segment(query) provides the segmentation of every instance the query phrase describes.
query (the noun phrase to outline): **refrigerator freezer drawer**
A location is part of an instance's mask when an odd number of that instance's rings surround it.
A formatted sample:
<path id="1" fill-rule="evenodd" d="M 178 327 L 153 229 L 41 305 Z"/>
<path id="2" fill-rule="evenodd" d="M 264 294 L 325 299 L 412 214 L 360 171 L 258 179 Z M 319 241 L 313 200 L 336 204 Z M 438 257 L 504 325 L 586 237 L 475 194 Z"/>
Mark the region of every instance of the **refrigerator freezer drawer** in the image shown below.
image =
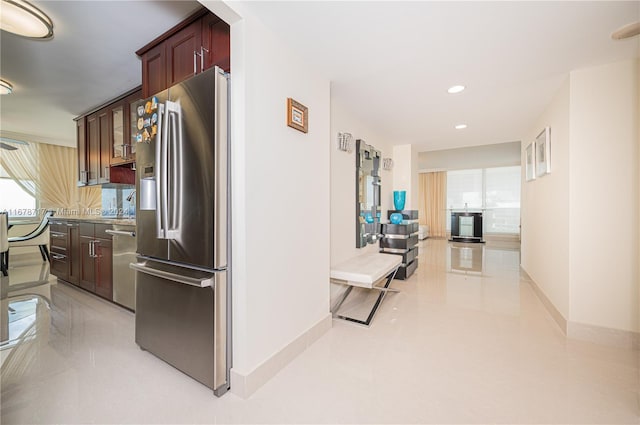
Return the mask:
<path id="1" fill-rule="evenodd" d="M 137 273 L 135 339 L 138 345 L 210 388 L 214 390 L 214 291 L 210 288 L 199 288 L 178 283 L 143 273 Z"/>

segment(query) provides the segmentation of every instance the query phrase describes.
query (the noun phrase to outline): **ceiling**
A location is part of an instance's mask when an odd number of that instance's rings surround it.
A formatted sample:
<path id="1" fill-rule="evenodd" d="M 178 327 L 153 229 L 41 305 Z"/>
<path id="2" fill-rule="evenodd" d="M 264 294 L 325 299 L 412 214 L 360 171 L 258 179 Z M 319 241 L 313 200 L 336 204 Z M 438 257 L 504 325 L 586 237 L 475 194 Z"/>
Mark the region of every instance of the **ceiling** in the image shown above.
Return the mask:
<path id="1" fill-rule="evenodd" d="M 332 81 L 331 96 L 351 109 L 357 117 L 394 144 L 412 143 L 423 151 L 517 141 L 521 139 L 572 70 L 640 56 L 640 37 L 614 42 L 609 35 L 623 25 L 640 19 L 640 2 L 263 2 L 248 3 L 253 12 L 304 60 Z M 51 41 L 31 41 L 2 32 L 0 69 L 2 77 L 14 83 L 14 94 L 0 98 L 2 131 L 48 138 L 56 142 L 76 143 L 72 118 L 140 84 L 140 62 L 133 52 L 190 14 L 199 4 L 191 1 L 73 1 L 35 1 L 54 20 L 56 36 Z M 449 96 L 445 90 L 453 84 L 467 85 L 467 91 Z M 453 129 L 459 122 L 469 125 L 464 131 Z"/>

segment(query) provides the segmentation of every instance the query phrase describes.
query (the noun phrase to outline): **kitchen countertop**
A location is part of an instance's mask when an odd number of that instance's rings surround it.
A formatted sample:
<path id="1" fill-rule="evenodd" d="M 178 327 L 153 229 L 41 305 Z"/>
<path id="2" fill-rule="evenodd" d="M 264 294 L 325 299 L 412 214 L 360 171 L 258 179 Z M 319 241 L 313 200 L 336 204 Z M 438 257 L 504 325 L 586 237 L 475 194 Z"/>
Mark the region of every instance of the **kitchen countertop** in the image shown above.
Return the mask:
<path id="1" fill-rule="evenodd" d="M 136 226 L 136 218 L 127 218 L 105 217 L 94 215 L 55 215 L 49 219 L 54 220 L 58 219 L 62 220 L 83 221 L 91 223 L 123 225 Z"/>

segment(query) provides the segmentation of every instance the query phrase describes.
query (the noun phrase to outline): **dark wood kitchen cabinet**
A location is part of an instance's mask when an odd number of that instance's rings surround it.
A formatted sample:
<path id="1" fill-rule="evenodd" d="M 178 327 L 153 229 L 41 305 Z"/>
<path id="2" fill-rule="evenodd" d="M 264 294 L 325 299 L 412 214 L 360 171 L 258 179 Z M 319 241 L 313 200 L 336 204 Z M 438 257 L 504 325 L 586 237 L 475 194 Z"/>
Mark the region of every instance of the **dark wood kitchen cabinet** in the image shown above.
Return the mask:
<path id="1" fill-rule="evenodd" d="M 88 223 L 80 223 L 79 237 L 80 241 L 80 276 L 79 285 L 83 288 L 111 301 L 113 300 L 112 261 L 113 256 L 111 236 L 104 230 L 110 229 L 111 225 Z"/>
<path id="2" fill-rule="evenodd" d="M 57 219 L 50 220 L 50 228 L 51 274 L 61 279 L 79 286 L 80 262 L 80 251 L 79 226 L 77 222 Z"/>
<path id="3" fill-rule="evenodd" d="M 78 158 L 78 173 L 77 186 L 83 186 L 87 184 L 87 174 L 88 170 L 87 161 L 86 138 L 86 116 L 82 116 L 75 119 L 76 123 L 77 156 Z"/>
<path id="4" fill-rule="evenodd" d="M 205 70 L 217 65 L 226 71 L 230 71 L 230 26 L 206 9 L 201 9 L 136 52 L 142 61 L 142 91 L 143 97 L 148 97 Z"/>
<path id="5" fill-rule="evenodd" d="M 112 170 L 112 166 L 118 166 L 135 162 L 135 147 L 131 141 L 131 122 L 130 105 L 141 98 L 141 88 L 136 88 L 94 111 L 76 118 L 78 163 L 78 186 L 88 186 L 109 183 L 124 183 L 133 184 L 135 172 L 119 169 Z"/>
<path id="6" fill-rule="evenodd" d="M 104 108 L 87 116 L 87 122 L 86 143 L 85 141 L 88 168 L 87 185 L 91 185 L 109 183 L 110 150 L 109 143 L 109 138 L 111 131 L 109 112 L 109 108 Z"/>

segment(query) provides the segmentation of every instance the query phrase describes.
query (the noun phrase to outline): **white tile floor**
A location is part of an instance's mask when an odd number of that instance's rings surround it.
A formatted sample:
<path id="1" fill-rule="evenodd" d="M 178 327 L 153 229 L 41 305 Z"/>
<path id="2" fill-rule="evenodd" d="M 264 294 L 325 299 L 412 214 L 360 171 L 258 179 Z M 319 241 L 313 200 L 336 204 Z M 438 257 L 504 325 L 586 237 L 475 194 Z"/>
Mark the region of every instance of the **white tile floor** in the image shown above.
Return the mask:
<path id="1" fill-rule="evenodd" d="M 392 283 L 403 292 L 387 297 L 369 329 L 337 320 L 331 330 L 246 401 L 229 394 L 218 399 L 206 388 L 135 346 L 133 314 L 62 283 L 15 291 L 3 280 L 3 309 L 21 293 L 50 294 L 51 308 L 40 308 L 34 332 L 41 337 L 22 342 L 20 356 L 7 357 L 7 350 L 3 350 L 1 406 L 1 423 L 295 423 L 640 423 L 640 385 L 639 352 L 565 339 L 519 271 L 519 250 L 486 246 L 470 250 L 453 247 L 443 240 L 421 241 L 420 267 L 411 279 Z"/>

